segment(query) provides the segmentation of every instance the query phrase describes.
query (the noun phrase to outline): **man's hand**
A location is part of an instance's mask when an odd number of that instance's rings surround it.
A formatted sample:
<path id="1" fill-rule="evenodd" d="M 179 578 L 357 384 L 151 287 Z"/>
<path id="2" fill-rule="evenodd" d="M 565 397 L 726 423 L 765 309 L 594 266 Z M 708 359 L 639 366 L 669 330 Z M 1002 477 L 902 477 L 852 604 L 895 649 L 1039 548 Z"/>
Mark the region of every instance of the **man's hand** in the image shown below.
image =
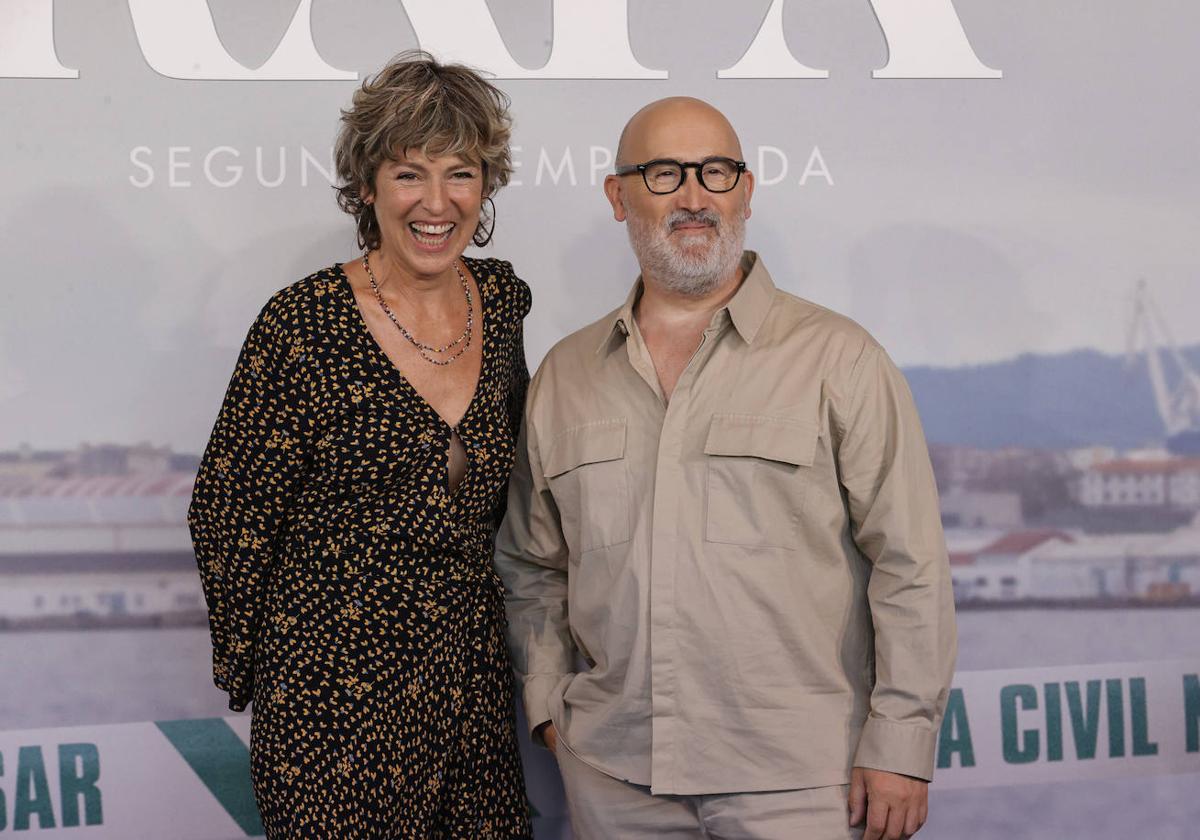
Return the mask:
<path id="1" fill-rule="evenodd" d="M 853 767 L 849 792 L 850 826 L 857 826 L 866 818 L 866 827 L 862 840 L 898 840 L 915 834 L 926 821 L 928 812 L 927 791 L 928 785 L 926 781 L 903 775 L 869 768 Z"/>
<path id="2" fill-rule="evenodd" d="M 538 727 L 536 732 L 540 733 L 546 746 L 552 753 L 556 753 L 557 741 L 557 732 L 552 722 L 546 722 Z"/>

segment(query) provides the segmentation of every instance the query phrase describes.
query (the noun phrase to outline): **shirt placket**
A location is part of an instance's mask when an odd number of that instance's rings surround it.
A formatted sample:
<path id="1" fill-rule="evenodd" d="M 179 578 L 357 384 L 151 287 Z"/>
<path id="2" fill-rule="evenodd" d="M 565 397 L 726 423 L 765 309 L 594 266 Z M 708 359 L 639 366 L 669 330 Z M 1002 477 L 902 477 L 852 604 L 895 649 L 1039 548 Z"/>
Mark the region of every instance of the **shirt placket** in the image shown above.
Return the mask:
<path id="1" fill-rule="evenodd" d="M 651 792 L 672 792 L 678 785 L 677 748 L 682 729 L 679 713 L 679 690 L 677 674 L 680 663 L 676 632 L 678 612 L 677 579 L 682 528 L 680 504 L 685 495 L 682 455 L 685 434 L 693 400 L 693 384 L 718 340 L 724 320 L 714 317 L 714 325 L 705 330 L 699 345 L 677 382 L 666 409 L 660 434 L 655 471 L 650 558 L 648 565 L 650 580 L 651 747 Z M 630 356 L 639 374 L 648 365 L 659 398 L 664 399 L 649 354 L 635 327 Z"/>

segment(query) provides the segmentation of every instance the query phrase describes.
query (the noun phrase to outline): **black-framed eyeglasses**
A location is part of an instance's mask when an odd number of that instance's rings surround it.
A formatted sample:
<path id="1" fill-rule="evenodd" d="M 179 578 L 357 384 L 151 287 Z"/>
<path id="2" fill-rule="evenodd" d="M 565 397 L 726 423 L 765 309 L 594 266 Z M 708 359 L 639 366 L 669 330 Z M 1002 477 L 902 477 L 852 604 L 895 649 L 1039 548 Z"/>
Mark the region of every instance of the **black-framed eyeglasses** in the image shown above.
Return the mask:
<path id="1" fill-rule="evenodd" d="M 659 195 L 672 193 L 681 187 L 686 179 L 687 169 L 695 169 L 697 180 L 707 190 L 714 193 L 723 193 L 731 190 L 737 185 L 741 174 L 746 168 L 746 163 L 725 157 L 713 156 L 698 162 L 682 162 L 671 159 L 657 159 L 642 163 L 616 166 L 614 173 L 619 176 L 640 173 L 648 190 Z"/>

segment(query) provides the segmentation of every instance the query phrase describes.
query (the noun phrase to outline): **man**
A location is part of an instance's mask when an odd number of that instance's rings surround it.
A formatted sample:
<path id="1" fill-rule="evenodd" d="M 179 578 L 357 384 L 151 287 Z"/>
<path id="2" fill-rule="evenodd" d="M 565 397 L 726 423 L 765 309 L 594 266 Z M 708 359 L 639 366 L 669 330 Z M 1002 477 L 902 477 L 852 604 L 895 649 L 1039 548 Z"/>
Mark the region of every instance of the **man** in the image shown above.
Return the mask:
<path id="1" fill-rule="evenodd" d="M 554 346 L 532 382 L 496 563 L 508 591 L 510 643 L 533 735 L 557 754 L 577 839 L 669 838 L 897 838 L 915 833 L 925 820 L 936 734 L 956 654 L 952 595 L 934 482 L 919 422 L 903 377 L 876 343 L 852 321 L 776 289 L 759 257 L 742 249 L 754 182 L 733 129 L 719 111 L 695 99 L 671 98 L 646 106 L 626 125 L 605 191 L 617 220 L 625 223 L 642 272 L 624 306 Z"/>

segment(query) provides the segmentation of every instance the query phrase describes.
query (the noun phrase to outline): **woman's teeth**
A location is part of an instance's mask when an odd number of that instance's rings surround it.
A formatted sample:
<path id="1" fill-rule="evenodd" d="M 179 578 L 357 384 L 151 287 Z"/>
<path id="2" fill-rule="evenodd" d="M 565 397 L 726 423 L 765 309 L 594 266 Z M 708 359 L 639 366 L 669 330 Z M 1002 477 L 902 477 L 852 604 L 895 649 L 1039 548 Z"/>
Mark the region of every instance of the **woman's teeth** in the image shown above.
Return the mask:
<path id="1" fill-rule="evenodd" d="M 443 243 L 449 236 L 454 227 L 454 223 L 446 223 L 434 225 L 430 224 L 411 223 L 409 226 L 418 242 L 428 245 L 437 245 Z"/>

